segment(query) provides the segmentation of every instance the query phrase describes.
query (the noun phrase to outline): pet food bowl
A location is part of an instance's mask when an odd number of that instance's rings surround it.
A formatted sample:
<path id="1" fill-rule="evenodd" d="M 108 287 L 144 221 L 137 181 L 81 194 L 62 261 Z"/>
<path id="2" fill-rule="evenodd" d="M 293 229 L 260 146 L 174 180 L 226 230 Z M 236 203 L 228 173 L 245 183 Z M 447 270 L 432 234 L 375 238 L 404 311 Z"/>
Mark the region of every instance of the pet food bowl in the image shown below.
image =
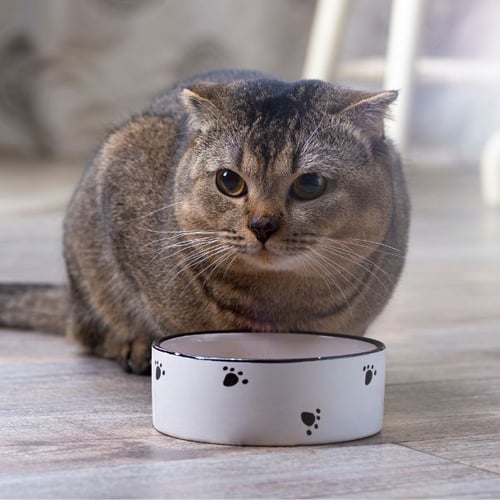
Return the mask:
<path id="1" fill-rule="evenodd" d="M 179 335 L 156 341 L 152 348 L 152 380 L 153 424 L 157 430 L 170 436 L 189 440 L 222 444 L 243 445 L 299 445 L 332 443 L 357 439 L 373 435 L 381 430 L 383 421 L 385 378 L 385 345 L 373 339 L 334 334 L 312 333 L 281 333 L 211 332 Z"/>

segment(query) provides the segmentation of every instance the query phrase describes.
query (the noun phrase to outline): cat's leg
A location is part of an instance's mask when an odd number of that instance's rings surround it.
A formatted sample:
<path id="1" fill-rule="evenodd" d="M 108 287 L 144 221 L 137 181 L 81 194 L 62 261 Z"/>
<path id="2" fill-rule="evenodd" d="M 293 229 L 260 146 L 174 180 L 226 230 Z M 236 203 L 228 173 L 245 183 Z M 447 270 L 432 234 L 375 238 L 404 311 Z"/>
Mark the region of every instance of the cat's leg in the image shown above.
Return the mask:
<path id="1" fill-rule="evenodd" d="M 105 321 L 85 299 L 79 288 L 72 283 L 71 290 L 71 298 L 67 328 L 67 336 L 76 340 L 96 355 L 117 361 L 125 371 L 137 374 L 150 374 L 150 362 L 152 337 L 148 335 L 146 329 L 139 330 L 135 325 L 121 325 L 111 321 Z"/>
<path id="2" fill-rule="evenodd" d="M 84 346 L 89 348 L 92 353 L 105 358 L 117 361 L 126 372 L 138 374 L 149 374 L 151 369 L 150 361 L 151 351 L 151 339 L 141 336 L 137 336 L 130 340 L 119 334 L 108 327 L 102 325 L 99 321 L 84 319 L 80 316 L 70 316 L 68 329 L 70 337 L 77 340 Z"/>

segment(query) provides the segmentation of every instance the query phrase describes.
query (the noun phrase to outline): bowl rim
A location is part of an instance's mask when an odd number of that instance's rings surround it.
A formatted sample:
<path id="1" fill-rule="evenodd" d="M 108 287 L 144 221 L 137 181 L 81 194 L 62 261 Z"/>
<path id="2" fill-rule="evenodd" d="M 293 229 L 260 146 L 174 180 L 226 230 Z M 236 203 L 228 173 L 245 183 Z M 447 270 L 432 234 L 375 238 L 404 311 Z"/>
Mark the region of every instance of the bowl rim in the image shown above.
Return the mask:
<path id="1" fill-rule="evenodd" d="M 281 364 L 286 363 L 323 361 L 336 359 L 360 357 L 379 352 L 384 351 L 386 347 L 384 343 L 378 340 L 368 337 L 327 332 L 309 331 L 273 332 L 279 334 L 302 334 L 316 336 L 323 336 L 339 338 L 352 339 L 374 345 L 372 350 L 364 352 L 348 354 L 324 356 L 314 356 L 294 358 L 247 358 L 223 356 L 213 356 L 197 355 L 173 351 L 162 347 L 161 343 L 168 340 L 181 337 L 209 334 L 251 333 L 260 333 L 248 330 L 238 330 L 224 330 L 188 332 L 167 336 L 154 340 L 152 344 L 152 348 L 160 352 L 178 357 L 207 361 L 247 363 L 263 363 L 270 364 L 277 363 Z M 272 332 L 262 332 L 265 333 L 274 333 Z"/>

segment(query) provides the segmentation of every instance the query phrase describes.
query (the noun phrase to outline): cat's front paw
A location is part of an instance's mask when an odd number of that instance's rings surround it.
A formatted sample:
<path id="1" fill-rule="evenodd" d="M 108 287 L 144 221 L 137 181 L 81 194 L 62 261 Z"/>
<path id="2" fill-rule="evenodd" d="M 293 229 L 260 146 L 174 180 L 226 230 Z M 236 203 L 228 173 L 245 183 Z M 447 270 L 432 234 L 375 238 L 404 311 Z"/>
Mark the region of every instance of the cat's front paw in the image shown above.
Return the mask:
<path id="1" fill-rule="evenodd" d="M 149 375 L 151 372 L 151 341 L 146 339 L 136 339 L 124 345 L 123 345 L 117 358 L 117 360 L 126 372 L 143 375 Z"/>

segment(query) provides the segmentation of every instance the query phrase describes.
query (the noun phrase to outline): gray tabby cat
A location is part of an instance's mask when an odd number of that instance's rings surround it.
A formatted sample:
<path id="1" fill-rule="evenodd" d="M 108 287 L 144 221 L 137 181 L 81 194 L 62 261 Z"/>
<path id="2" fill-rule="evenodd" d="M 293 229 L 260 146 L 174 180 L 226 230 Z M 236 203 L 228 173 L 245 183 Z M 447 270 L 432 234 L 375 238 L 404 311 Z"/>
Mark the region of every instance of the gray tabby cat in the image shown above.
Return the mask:
<path id="1" fill-rule="evenodd" d="M 208 74 L 181 83 L 153 102 L 150 107 L 110 133 L 85 171 L 69 205 L 64 222 L 64 253 L 70 287 L 5 285 L 0 288 L 0 325 L 66 332 L 96 354 L 119 361 L 126 369 L 135 373 L 148 372 L 151 340 L 179 332 L 214 330 L 293 331 L 327 331 L 361 335 L 386 304 L 393 291 L 403 265 L 408 235 L 409 205 L 399 156 L 384 135 L 384 117 L 397 92 L 370 93 L 352 90 L 313 80 L 286 83 L 259 73 L 228 71 Z"/>

